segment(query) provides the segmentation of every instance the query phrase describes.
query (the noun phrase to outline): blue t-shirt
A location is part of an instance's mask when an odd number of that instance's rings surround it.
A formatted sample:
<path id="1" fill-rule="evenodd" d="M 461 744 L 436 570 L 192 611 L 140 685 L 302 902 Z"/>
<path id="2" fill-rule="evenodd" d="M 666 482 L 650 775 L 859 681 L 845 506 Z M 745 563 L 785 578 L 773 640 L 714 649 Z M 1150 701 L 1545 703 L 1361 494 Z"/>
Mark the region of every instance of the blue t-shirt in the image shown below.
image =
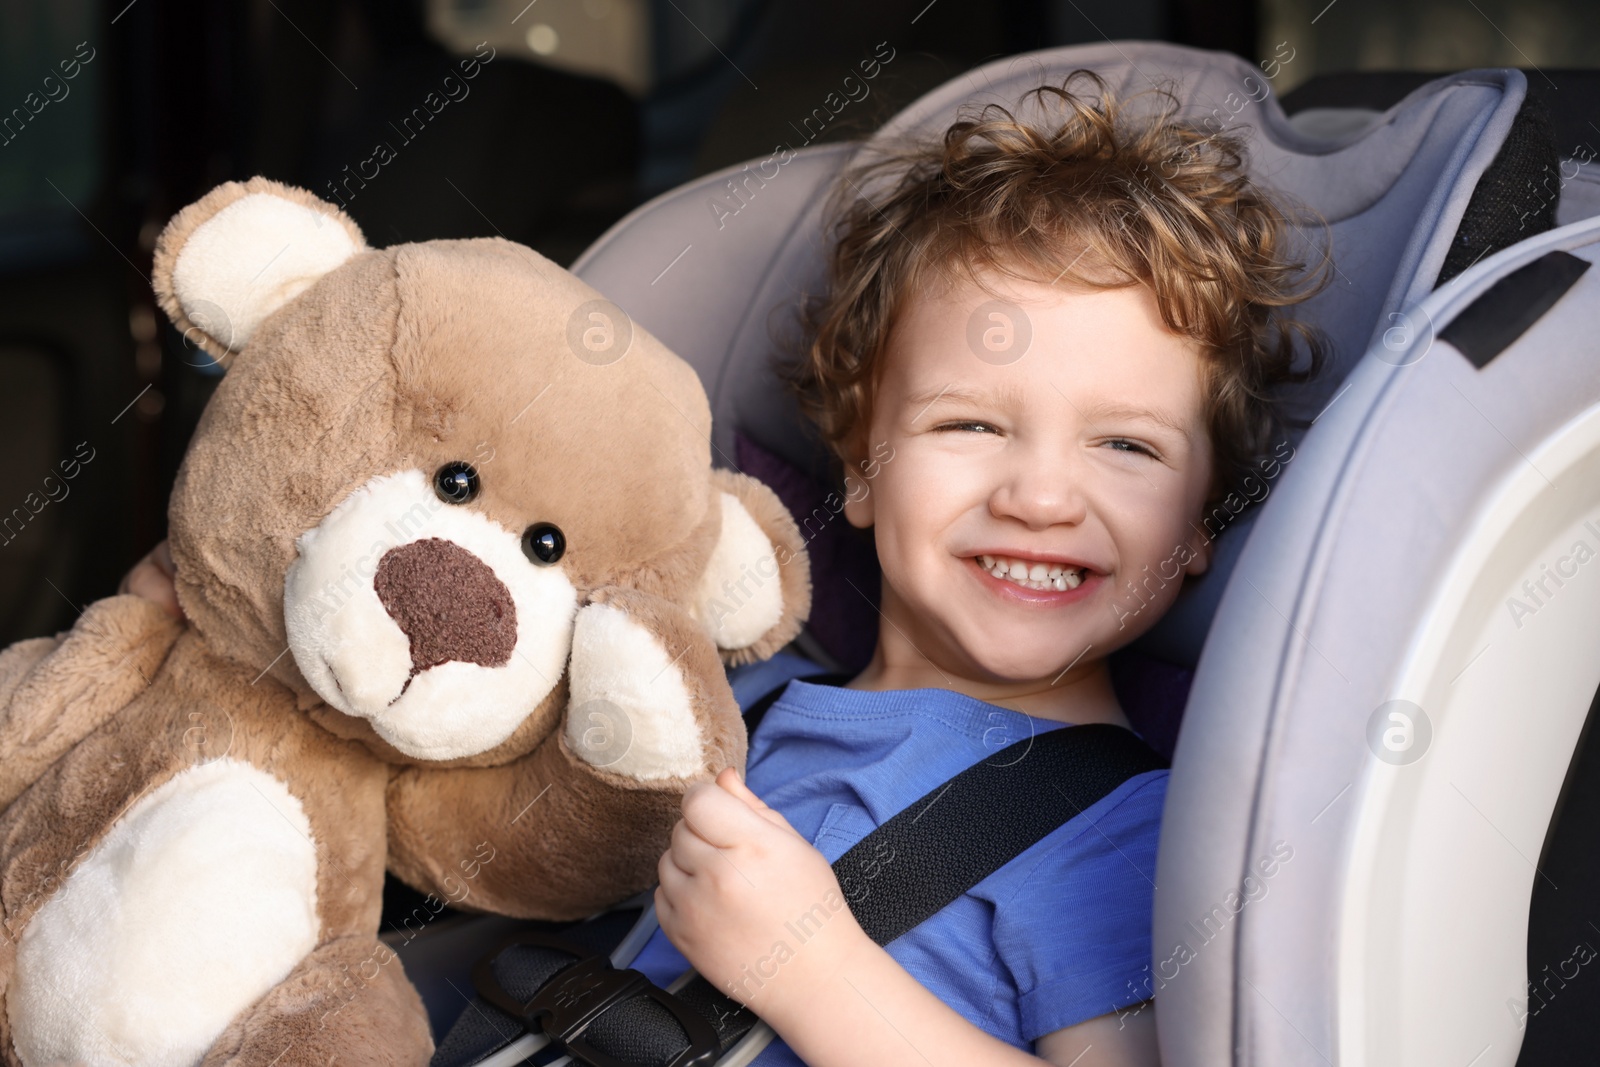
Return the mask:
<path id="1" fill-rule="evenodd" d="M 1027 1052 L 1040 1036 L 1135 1003 L 1146 997 L 1146 970 L 1152 957 L 1151 932 L 1156 849 L 1168 772 L 1159 770 L 1134 776 L 1087 810 L 1052 832 L 932 917 L 886 946 L 886 951 L 924 986 L 977 1027 Z M 746 784 L 832 862 L 874 829 L 964 769 L 1016 741 L 1068 724 L 1029 716 L 947 690 L 862 691 L 795 681 L 769 709 L 750 743 Z M 784 654 L 729 674 L 742 708 L 794 675 L 821 671 L 801 657 Z M 664 988 L 691 966 L 658 928 L 631 965 Z M 802 1064 L 782 1039 L 774 1039 L 753 1063 L 761 1067 Z"/>

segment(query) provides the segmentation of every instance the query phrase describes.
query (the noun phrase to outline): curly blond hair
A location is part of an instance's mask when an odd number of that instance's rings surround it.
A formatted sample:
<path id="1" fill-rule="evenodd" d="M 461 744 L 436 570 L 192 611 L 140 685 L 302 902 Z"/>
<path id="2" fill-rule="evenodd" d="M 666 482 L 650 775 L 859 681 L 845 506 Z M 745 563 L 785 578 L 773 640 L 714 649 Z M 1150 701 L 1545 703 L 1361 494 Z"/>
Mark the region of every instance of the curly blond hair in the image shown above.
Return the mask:
<path id="1" fill-rule="evenodd" d="M 996 103 L 962 116 L 938 140 L 903 138 L 869 146 L 837 183 L 823 216 L 832 242 L 827 289 L 800 309 L 806 350 L 782 369 L 800 404 L 843 469 L 861 457 L 889 334 L 909 296 L 965 276 L 982 287 L 979 271 L 1095 289 L 1148 285 L 1168 329 L 1199 342 L 1204 355 L 1207 424 L 1215 456 L 1208 509 L 1264 462 L 1287 421 L 1269 394 L 1280 383 L 1308 381 L 1322 370 L 1329 344 L 1323 332 L 1280 312 L 1320 291 L 1330 281 L 1327 255 L 1312 273 L 1288 249 L 1297 227 L 1327 224 L 1308 208 L 1297 224 L 1245 177 L 1243 138 L 1177 119 L 1178 99 L 1168 88 L 1152 90 L 1165 107 L 1139 122 L 1095 72 L 1079 68 L 1061 82 L 1031 89 L 1048 115 L 1051 97 L 1065 109 L 1054 128 L 1027 124 Z M 1307 368 L 1294 370 L 1295 338 L 1302 340 L 1310 356 Z M 1080 79 L 1094 83 L 1099 102 L 1072 90 Z"/>

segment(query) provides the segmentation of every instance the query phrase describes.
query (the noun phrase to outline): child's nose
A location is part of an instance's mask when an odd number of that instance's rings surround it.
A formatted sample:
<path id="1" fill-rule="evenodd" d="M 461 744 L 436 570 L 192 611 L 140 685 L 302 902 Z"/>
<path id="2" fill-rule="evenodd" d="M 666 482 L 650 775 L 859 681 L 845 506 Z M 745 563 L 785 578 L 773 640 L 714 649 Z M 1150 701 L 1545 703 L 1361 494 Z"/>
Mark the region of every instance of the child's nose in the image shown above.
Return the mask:
<path id="1" fill-rule="evenodd" d="M 1031 529 L 1042 529 L 1061 523 L 1074 524 L 1084 520 L 1087 510 L 1087 500 L 1080 481 L 1069 472 L 1051 469 L 1043 463 L 1020 463 L 1002 480 L 990 497 L 990 510 L 994 517 L 1021 521 Z"/>

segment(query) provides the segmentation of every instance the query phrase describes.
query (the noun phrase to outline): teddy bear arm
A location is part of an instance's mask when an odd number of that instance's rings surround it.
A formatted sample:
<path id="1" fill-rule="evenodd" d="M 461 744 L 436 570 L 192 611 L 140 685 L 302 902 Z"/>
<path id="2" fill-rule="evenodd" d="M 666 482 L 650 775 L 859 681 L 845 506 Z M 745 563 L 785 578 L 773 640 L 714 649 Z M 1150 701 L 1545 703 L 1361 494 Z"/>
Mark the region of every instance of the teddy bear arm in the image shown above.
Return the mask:
<path id="1" fill-rule="evenodd" d="M 366 935 L 334 939 L 306 956 L 278 985 L 234 1019 L 201 1061 L 201 1067 L 260 1067 L 332 1063 L 384 1067 L 428 1064 L 434 1048 L 424 1007 L 416 990 L 407 979 L 397 955 L 382 942 Z"/>
<path id="2" fill-rule="evenodd" d="M 6 806 L 63 754 L 124 707 L 148 686 L 184 627 L 154 603 L 132 595 L 118 595 L 95 602 L 87 608 L 72 629 L 55 637 L 22 641 L 0 653 L 0 807 Z"/>
<path id="3" fill-rule="evenodd" d="M 407 767 L 391 781 L 388 793 L 390 870 L 414 887 L 464 908 L 551 920 L 580 918 L 650 886 L 681 809 L 681 796 L 693 782 L 708 780 L 725 766 L 744 766 L 746 732 L 714 643 L 684 608 L 662 598 L 632 589 L 604 587 L 578 612 L 569 662 L 569 703 L 561 723 L 532 752 L 506 765 L 477 768 Z"/>
<path id="4" fill-rule="evenodd" d="M 640 782 L 594 766 L 574 754 L 559 731 L 532 752 L 511 763 L 493 767 L 457 769 L 407 768 L 391 781 L 388 794 L 390 871 L 407 884 L 459 909 L 554 921 L 579 920 L 655 884 L 658 862 L 681 811 L 681 796 L 690 783 L 680 778 Z"/>
<path id="5" fill-rule="evenodd" d="M 688 786 L 746 760 L 746 730 L 723 667 L 731 653 L 766 654 L 793 635 L 809 605 L 809 579 L 802 545 L 783 506 L 765 485 L 739 475 L 717 477 L 725 537 L 707 571 L 728 581 L 716 627 L 706 623 L 704 588 L 680 601 L 619 584 L 590 590 L 575 617 L 567 667 L 566 705 L 552 730 L 531 753 L 505 765 L 481 767 L 407 767 L 396 775 L 389 788 L 389 870 L 405 883 L 463 909 L 550 920 L 579 919 L 651 886 Z M 749 639 L 736 647 L 719 639 L 740 633 Z"/>

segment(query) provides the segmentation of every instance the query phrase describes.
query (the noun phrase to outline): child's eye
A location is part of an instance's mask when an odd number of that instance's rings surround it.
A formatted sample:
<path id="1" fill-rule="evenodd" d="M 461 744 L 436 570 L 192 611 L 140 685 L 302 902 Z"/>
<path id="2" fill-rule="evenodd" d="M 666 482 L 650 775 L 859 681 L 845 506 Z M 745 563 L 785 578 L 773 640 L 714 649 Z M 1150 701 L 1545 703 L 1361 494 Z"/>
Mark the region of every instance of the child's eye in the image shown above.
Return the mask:
<path id="1" fill-rule="evenodd" d="M 1152 458 L 1156 458 L 1155 454 L 1152 450 L 1138 442 L 1127 439 L 1114 439 L 1106 443 L 1113 445 L 1125 445 L 1130 446 L 1131 451 L 1144 454 Z"/>
<path id="2" fill-rule="evenodd" d="M 971 420 L 944 423 L 934 428 L 936 432 L 951 430 L 971 430 L 975 432 L 984 432 L 997 433 L 996 428 L 990 424 Z"/>

